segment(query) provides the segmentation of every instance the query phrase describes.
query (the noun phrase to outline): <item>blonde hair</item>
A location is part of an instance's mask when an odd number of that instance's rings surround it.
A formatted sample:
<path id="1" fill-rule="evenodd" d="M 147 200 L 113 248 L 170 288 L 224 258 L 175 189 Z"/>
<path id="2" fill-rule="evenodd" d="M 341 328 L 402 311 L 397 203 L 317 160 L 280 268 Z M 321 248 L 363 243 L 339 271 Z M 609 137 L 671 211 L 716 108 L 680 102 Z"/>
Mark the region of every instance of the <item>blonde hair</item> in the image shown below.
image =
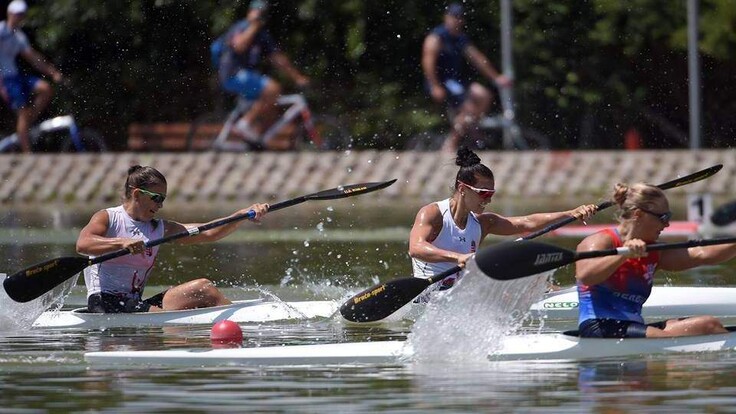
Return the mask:
<path id="1" fill-rule="evenodd" d="M 616 183 L 612 197 L 613 202 L 619 206 L 619 210 L 617 217 L 620 223 L 631 218 L 631 214 L 635 209 L 640 208 L 651 210 L 655 208 L 655 203 L 662 198 L 666 200 L 666 196 L 662 190 L 658 187 L 643 183 L 638 183 L 631 185 L 623 183 Z"/>

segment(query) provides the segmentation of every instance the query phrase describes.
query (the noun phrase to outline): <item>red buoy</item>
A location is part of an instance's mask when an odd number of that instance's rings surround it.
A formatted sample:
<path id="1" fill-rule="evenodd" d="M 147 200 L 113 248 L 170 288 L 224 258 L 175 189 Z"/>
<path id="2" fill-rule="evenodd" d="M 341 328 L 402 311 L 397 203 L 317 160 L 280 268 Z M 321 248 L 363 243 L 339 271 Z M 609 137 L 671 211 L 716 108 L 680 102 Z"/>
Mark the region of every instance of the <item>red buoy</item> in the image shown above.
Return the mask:
<path id="1" fill-rule="evenodd" d="M 243 340 L 243 334 L 241 329 L 237 323 L 229 320 L 224 320 L 216 323 L 212 326 L 210 337 L 212 346 L 216 348 L 226 348 L 241 347 Z"/>

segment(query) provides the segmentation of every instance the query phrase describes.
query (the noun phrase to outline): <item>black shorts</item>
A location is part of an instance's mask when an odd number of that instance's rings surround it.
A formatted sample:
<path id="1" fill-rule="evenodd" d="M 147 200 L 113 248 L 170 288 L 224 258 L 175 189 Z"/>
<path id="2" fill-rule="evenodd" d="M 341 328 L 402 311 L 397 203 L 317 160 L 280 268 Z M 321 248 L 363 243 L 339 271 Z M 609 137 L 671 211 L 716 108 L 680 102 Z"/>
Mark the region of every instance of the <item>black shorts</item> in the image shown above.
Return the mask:
<path id="1" fill-rule="evenodd" d="M 104 292 L 88 296 L 88 303 L 87 307 L 89 312 L 94 313 L 125 313 L 148 312 L 151 306 L 162 307 L 163 298 L 166 292 L 166 290 L 145 300 L 138 298 L 127 298 L 113 294 Z"/>
<path id="2" fill-rule="evenodd" d="M 582 322 L 579 326 L 579 336 L 591 338 L 645 338 L 647 327 L 651 326 L 660 329 L 664 329 L 667 321 L 662 321 L 645 325 L 645 324 L 633 321 L 628 321 L 612 319 L 590 319 Z"/>

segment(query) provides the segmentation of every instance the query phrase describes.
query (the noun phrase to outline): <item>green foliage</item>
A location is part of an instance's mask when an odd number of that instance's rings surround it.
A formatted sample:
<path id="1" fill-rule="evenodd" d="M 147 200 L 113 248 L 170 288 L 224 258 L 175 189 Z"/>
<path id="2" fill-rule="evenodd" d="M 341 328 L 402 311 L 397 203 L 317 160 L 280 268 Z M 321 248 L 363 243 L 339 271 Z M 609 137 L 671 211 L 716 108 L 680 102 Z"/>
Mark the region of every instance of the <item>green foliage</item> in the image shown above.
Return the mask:
<path id="1" fill-rule="evenodd" d="M 514 57 L 518 116 L 522 123 L 550 137 L 557 148 L 599 147 L 618 148 L 625 130 L 634 126 L 649 138 L 648 145 L 658 147 L 682 146 L 673 133 L 664 132 L 663 125 L 687 132 L 687 28 L 686 1 L 646 0 L 514 0 Z M 187 122 L 222 105 L 223 95 L 217 88 L 209 62 L 209 42 L 247 13 L 247 1 L 147 0 L 108 1 L 84 0 L 56 0 L 52 2 L 32 3 L 26 27 L 38 49 L 56 63 L 71 81 L 71 85 L 59 87 L 52 111 L 75 113 L 82 124 L 102 130 L 118 149 L 124 149 L 127 126 L 133 122 Z M 442 111 L 432 106 L 423 89 L 423 78 L 419 64 L 422 42 L 427 32 L 442 21 L 443 1 L 296 0 L 271 2 L 269 29 L 298 67 L 312 78 L 315 87 L 308 95 L 316 111 L 341 115 L 362 147 L 400 148 L 409 136 L 426 130 L 446 128 Z M 736 125 L 731 116 L 736 95 L 731 84 L 736 47 L 736 11 L 731 0 L 700 0 L 701 50 L 703 58 L 705 133 L 707 145 L 727 145 Z M 466 0 L 467 31 L 475 44 L 500 68 L 499 2 Z"/>

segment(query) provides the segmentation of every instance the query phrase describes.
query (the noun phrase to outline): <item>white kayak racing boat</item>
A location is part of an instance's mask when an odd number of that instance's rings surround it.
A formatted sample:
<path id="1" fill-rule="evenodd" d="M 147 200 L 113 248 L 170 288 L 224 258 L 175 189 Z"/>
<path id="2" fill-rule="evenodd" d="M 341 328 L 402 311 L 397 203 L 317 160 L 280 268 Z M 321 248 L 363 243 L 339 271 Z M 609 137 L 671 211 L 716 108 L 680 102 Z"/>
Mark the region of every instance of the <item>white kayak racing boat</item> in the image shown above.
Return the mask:
<path id="1" fill-rule="evenodd" d="M 718 287 L 684 287 L 654 286 L 650 296 L 643 306 L 642 315 L 648 320 L 662 320 L 670 318 L 698 315 L 710 315 L 718 317 L 736 317 L 736 288 Z M 576 320 L 578 316 L 578 297 L 576 288 L 572 287 L 546 294 L 543 300 L 532 305 L 531 309 L 533 316 L 544 317 L 549 320 Z"/>
<path id="2" fill-rule="evenodd" d="M 254 323 L 294 319 L 328 318 L 334 315 L 340 303 L 334 301 L 311 301 L 283 302 L 255 299 L 236 301 L 229 305 L 207 308 L 151 313 L 113 314 L 88 313 L 85 307 L 68 311 L 46 311 L 32 324 L 36 328 L 70 328 L 93 329 L 123 327 L 136 327 L 178 325 L 213 324 L 221 320 L 228 319 L 238 323 Z M 736 317 L 736 288 L 698 287 L 671 287 L 655 286 L 650 297 L 643 307 L 643 316 L 651 321 L 677 317 L 697 315 L 711 315 L 719 317 Z M 577 293 L 574 287 L 546 294 L 543 300 L 532 305 L 531 312 L 534 317 L 543 317 L 547 320 L 576 320 L 578 316 L 578 302 Z M 416 320 L 424 310 L 424 304 L 410 303 L 379 323 L 387 323 Z"/>
<path id="3" fill-rule="evenodd" d="M 381 341 L 329 344 L 200 350 L 117 351 L 87 352 L 84 357 L 87 362 L 95 364 L 106 364 L 200 366 L 251 366 L 280 365 L 299 366 L 322 365 L 387 364 L 398 365 L 412 361 L 412 348 L 404 341 Z M 516 335 L 506 337 L 501 348 L 489 354 L 489 361 L 550 360 L 582 360 L 673 353 L 727 351 L 736 349 L 736 327 L 728 327 L 729 333 L 671 338 L 603 339 L 578 337 L 575 332 Z"/>
<path id="4" fill-rule="evenodd" d="M 210 325 L 216 322 L 227 319 L 239 323 L 258 323 L 283 320 L 325 318 L 331 317 L 337 311 L 338 303 L 333 301 L 301 301 L 293 302 L 265 301 L 261 299 L 234 301 L 232 304 L 214 307 L 185 310 L 142 313 L 119 313 L 113 314 L 89 313 L 85 307 L 68 311 L 46 311 L 33 324 L 33 328 L 56 328 L 97 329 L 123 327 L 140 327 L 178 325 L 192 325 L 201 324 Z"/>
<path id="5" fill-rule="evenodd" d="M 728 287 L 682 287 L 654 286 L 650 296 L 643 306 L 642 313 L 645 318 L 652 321 L 697 315 L 710 315 L 718 317 L 736 317 L 736 288 Z M 530 309 L 531 316 L 548 320 L 578 320 L 578 295 L 575 286 L 557 291 L 547 293 L 542 300 L 532 305 Z M 424 304 L 410 303 L 399 309 L 394 314 L 376 323 L 388 323 L 403 320 L 416 320 L 422 313 Z M 362 321 L 356 324 L 364 324 Z"/>

